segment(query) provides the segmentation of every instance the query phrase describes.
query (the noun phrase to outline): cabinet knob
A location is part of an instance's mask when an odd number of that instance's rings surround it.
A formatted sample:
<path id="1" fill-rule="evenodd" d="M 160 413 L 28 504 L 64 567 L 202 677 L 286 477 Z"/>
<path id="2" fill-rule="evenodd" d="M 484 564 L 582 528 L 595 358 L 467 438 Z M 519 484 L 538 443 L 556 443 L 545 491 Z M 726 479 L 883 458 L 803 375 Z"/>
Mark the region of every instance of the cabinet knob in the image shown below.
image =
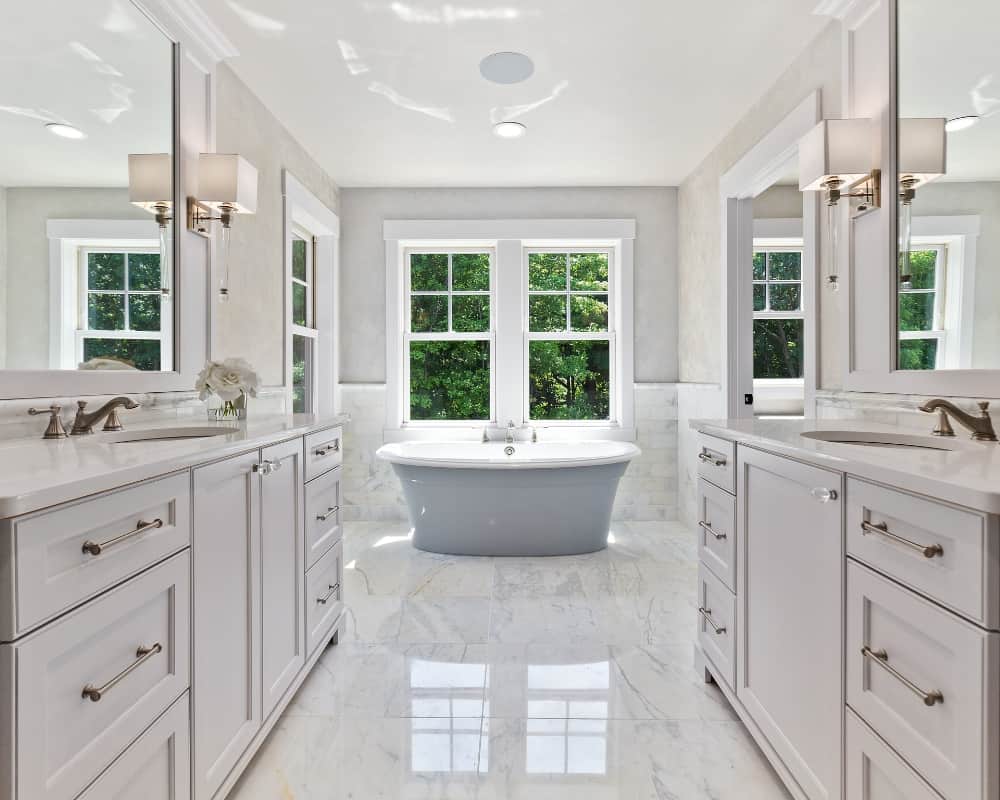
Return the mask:
<path id="1" fill-rule="evenodd" d="M 838 499 L 839 495 L 838 491 L 834 489 L 819 487 L 811 489 L 811 495 L 816 499 L 822 502 L 826 503 L 834 501 Z"/>

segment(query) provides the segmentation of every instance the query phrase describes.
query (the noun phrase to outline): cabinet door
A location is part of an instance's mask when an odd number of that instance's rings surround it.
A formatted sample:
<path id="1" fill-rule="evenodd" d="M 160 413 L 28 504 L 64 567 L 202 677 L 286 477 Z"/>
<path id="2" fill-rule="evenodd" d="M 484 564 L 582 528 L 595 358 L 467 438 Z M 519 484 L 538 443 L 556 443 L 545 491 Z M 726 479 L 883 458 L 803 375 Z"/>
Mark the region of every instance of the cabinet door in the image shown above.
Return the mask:
<path id="1" fill-rule="evenodd" d="M 258 450 L 193 470 L 194 651 L 193 705 L 194 717 L 194 792 L 196 800 L 208 800 L 217 790 L 261 726 L 260 621 L 259 575 L 260 571 L 260 477 L 254 469 L 259 462 Z"/>
<path id="2" fill-rule="evenodd" d="M 737 695 L 810 800 L 839 800 L 842 793 L 842 725 L 844 703 L 842 685 L 843 564 L 842 521 L 842 475 L 741 446 L 738 464 L 739 541 L 737 623 Z"/>
<path id="3" fill-rule="evenodd" d="M 261 562 L 263 718 L 267 718 L 305 664 L 304 582 L 303 485 L 303 451 L 301 438 L 266 448 L 262 451 L 262 462 L 265 466 L 261 480 Z"/>

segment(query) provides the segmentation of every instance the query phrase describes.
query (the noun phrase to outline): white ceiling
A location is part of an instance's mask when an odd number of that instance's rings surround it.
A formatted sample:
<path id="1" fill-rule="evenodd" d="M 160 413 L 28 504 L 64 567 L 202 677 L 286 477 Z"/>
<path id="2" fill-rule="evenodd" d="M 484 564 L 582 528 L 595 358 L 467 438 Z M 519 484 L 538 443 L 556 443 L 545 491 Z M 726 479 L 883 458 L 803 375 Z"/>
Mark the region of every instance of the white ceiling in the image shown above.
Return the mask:
<path id="1" fill-rule="evenodd" d="M 476 2 L 425 0 L 200 0 L 203 7 L 241 52 L 231 63 L 240 76 L 341 186 L 670 185 L 680 184 L 829 20 L 812 15 L 813 3 L 796 0 L 755 0 L 751 2 L 652 0 L 480 0 Z M 523 51 L 536 62 L 531 79 L 516 86 L 495 86 L 479 76 L 480 59 L 501 50 Z M 529 127 L 527 137 L 511 141 L 495 138 L 490 127 L 498 119 L 516 119 Z"/>

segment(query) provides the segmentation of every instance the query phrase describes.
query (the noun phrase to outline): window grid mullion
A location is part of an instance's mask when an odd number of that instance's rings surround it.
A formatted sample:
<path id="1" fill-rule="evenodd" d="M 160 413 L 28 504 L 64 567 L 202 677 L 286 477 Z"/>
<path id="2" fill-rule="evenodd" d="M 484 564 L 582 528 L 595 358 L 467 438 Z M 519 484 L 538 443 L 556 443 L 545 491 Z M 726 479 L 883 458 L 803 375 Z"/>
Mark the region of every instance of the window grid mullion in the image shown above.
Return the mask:
<path id="1" fill-rule="evenodd" d="M 565 253 L 566 271 L 565 298 L 566 331 L 571 331 L 571 312 L 570 289 L 571 285 L 570 258 L 570 253 Z"/>

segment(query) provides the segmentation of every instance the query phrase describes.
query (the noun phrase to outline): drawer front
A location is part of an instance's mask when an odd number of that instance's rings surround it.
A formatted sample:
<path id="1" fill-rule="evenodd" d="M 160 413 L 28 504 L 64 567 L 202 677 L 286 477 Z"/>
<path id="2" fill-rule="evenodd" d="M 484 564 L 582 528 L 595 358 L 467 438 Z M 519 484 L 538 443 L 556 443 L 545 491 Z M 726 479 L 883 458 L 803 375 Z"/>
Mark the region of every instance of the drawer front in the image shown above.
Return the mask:
<path id="1" fill-rule="evenodd" d="M 80 796 L 77 800 L 190 800 L 190 786 L 189 695 L 185 693 L 162 715 Z"/>
<path id="2" fill-rule="evenodd" d="M 698 640 L 706 656 L 721 674 L 731 689 L 735 686 L 735 640 L 736 602 L 735 595 L 709 570 L 702 563 L 699 567 L 698 615 Z"/>
<path id="3" fill-rule="evenodd" d="M 996 797 L 1000 791 L 997 781 L 1000 715 L 997 675 L 1000 670 L 1000 634 L 985 632 L 865 567 L 849 561 L 847 584 L 847 698 L 850 706 L 947 800 Z"/>
<path id="4" fill-rule="evenodd" d="M 306 481 L 312 480 L 342 463 L 342 429 L 338 427 L 310 434 L 305 437 L 305 463 Z"/>
<path id="5" fill-rule="evenodd" d="M 340 539 L 342 534 L 340 508 L 340 471 L 338 467 L 306 485 L 306 563 L 309 568 Z"/>
<path id="6" fill-rule="evenodd" d="M 901 758 L 849 709 L 846 713 L 846 758 L 847 800 L 941 800 L 940 796 Z"/>
<path id="7" fill-rule="evenodd" d="M 698 480 L 698 552 L 700 562 L 706 566 L 732 591 L 736 591 L 736 498 L 703 479 Z"/>
<path id="8" fill-rule="evenodd" d="M 324 641 L 343 610 L 344 606 L 342 599 L 343 563 L 343 542 L 338 542 L 307 572 L 306 580 L 307 659 L 316 649 Z"/>
<path id="9" fill-rule="evenodd" d="M 190 475 L 185 472 L 15 520 L 12 524 L 17 595 L 12 605 L 16 610 L 15 630 L 0 631 L 0 637 L 10 640 L 63 611 L 137 573 L 190 543 Z"/>
<path id="10" fill-rule="evenodd" d="M 698 456 L 698 475 L 731 494 L 735 494 L 736 481 L 735 458 L 735 446 L 733 442 L 703 433 L 698 433 L 699 449 Z"/>
<path id="11" fill-rule="evenodd" d="M 5 645 L 13 650 L 16 712 L 16 761 L 18 798 L 37 800 L 72 800 L 134 741 L 189 686 L 189 553 L 183 552 L 14 645 Z"/>
<path id="12" fill-rule="evenodd" d="M 1000 536 L 997 520 L 976 512 L 943 504 L 855 479 L 847 479 L 847 548 L 850 555 L 980 624 L 993 629 L 1000 627 Z"/>

